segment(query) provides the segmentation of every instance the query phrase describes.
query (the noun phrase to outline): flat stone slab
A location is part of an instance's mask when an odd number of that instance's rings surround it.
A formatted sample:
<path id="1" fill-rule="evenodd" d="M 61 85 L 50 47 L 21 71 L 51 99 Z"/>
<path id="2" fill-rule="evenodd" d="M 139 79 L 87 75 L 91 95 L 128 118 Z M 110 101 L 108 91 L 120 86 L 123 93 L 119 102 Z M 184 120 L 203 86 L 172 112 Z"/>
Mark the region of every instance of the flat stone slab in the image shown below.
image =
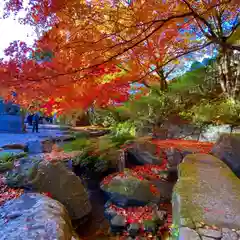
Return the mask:
<path id="1" fill-rule="evenodd" d="M 209 226 L 215 225 L 218 228 L 240 229 L 240 181 L 234 174 L 227 165 L 217 158 L 211 155 L 205 154 L 190 154 L 185 157 L 183 161 L 179 166 L 179 179 L 174 188 L 173 201 L 173 214 L 174 224 L 181 226 L 181 219 L 188 219 L 189 224 L 184 224 L 191 229 L 193 223 L 197 228 L 203 224 Z"/>

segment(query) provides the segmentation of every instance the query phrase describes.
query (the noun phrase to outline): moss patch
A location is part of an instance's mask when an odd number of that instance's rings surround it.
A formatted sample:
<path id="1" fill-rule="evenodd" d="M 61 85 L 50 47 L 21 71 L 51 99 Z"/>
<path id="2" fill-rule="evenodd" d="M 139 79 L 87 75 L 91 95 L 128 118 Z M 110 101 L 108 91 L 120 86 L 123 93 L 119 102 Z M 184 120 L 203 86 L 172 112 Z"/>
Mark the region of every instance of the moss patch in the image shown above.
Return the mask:
<path id="1" fill-rule="evenodd" d="M 219 227 L 226 227 L 230 224 L 232 228 L 239 228 L 240 226 L 239 222 L 240 210 L 239 204 L 240 198 L 240 181 L 228 167 L 227 165 L 217 158 L 211 155 L 203 154 L 191 154 L 186 157 L 179 167 L 179 179 L 174 188 L 173 203 L 179 206 L 174 206 L 174 217 L 173 215 L 174 225 L 180 226 L 180 218 L 186 218 L 192 220 L 196 227 L 199 222 L 210 226 L 215 225 Z"/>
<path id="2" fill-rule="evenodd" d="M 199 189 L 198 190 L 199 179 L 198 172 L 196 167 L 193 162 L 190 162 L 186 163 L 181 163 L 179 166 L 179 182 L 175 185 L 174 190 L 175 193 L 180 196 L 181 200 L 180 213 L 180 217 L 192 219 L 199 221 L 202 221 L 203 215 L 203 211 L 200 206 L 195 205 L 192 197 L 198 193 Z"/>

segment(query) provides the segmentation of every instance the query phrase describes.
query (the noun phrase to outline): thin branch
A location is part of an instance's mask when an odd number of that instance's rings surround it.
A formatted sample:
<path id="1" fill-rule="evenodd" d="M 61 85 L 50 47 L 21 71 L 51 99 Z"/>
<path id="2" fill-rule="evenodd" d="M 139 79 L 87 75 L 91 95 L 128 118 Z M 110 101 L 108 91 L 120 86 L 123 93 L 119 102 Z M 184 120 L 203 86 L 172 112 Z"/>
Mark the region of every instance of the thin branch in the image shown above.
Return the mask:
<path id="1" fill-rule="evenodd" d="M 168 64 L 174 60 L 176 60 L 176 59 L 191 53 L 194 52 L 195 52 L 204 48 L 214 43 L 212 42 L 207 42 L 209 43 L 205 43 L 204 45 L 198 47 L 185 52 L 178 55 L 170 59 L 161 66 L 162 67 L 166 66 Z M 147 74 L 137 80 L 133 81 L 136 82 L 140 82 L 148 75 L 154 72 L 155 71 L 157 70 L 156 69 L 149 71 Z"/>
<path id="2" fill-rule="evenodd" d="M 234 34 L 238 27 L 240 27 L 240 20 L 239 19 L 240 13 L 238 13 L 234 22 L 236 23 L 232 25 L 234 25 L 229 36 L 226 38 L 229 38 Z"/>
<path id="3" fill-rule="evenodd" d="M 183 0 L 183 1 L 188 7 L 191 11 L 193 15 L 196 19 L 198 19 L 206 25 L 208 29 L 212 36 L 212 37 L 217 38 L 217 36 L 214 31 L 210 23 L 202 16 L 198 14 L 186 0 Z"/>

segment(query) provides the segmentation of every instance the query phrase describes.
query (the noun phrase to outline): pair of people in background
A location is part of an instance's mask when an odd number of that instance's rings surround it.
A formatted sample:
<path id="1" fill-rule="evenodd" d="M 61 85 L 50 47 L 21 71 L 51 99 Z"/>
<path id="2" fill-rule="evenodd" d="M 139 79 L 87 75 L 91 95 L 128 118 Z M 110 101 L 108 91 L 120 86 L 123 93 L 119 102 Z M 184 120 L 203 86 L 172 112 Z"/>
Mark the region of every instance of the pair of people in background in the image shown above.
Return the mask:
<path id="1" fill-rule="evenodd" d="M 38 129 L 40 117 L 38 113 L 37 112 L 33 114 L 28 116 L 27 119 L 28 125 L 31 126 L 32 126 L 32 132 L 35 132 L 35 130 L 38 134 Z"/>

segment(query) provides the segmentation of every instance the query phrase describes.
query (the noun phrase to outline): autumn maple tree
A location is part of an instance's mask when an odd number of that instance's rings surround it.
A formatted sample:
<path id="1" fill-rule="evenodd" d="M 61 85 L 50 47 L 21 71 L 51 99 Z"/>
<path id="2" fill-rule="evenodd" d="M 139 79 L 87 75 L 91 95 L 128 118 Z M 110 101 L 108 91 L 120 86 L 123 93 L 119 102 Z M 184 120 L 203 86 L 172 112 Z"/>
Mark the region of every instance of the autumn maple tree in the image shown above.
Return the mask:
<path id="1" fill-rule="evenodd" d="M 17 92 L 20 103 L 27 103 L 32 99 L 40 99 L 52 97 L 62 99 L 59 108 L 66 109 L 77 107 L 86 108 L 94 104 L 102 106 L 116 102 L 126 101 L 129 94 L 130 84 L 134 82 L 142 83 L 149 87 L 153 83 L 158 83 L 160 90 L 166 90 L 168 76 L 178 65 L 178 59 L 190 53 L 211 47 L 216 48 L 225 58 L 225 63 L 229 65 L 227 57 L 235 51 L 240 51 L 239 43 L 228 41 L 235 33 L 239 26 L 239 6 L 237 1 L 225 0 L 200 1 L 184 0 L 162 1 L 147 0 L 139 1 L 114 1 L 106 0 L 100 1 L 94 0 L 90 1 L 64 0 L 38 0 L 30 1 L 26 9 L 27 15 L 20 22 L 34 26 L 39 34 L 39 38 L 33 47 L 29 48 L 25 43 L 17 42 L 12 43 L 6 51 L 6 55 L 10 56 L 10 61 L 2 62 L 0 67 L 2 92 L 4 96 L 11 91 Z M 239 91 L 237 82 L 230 73 L 222 70 L 221 84 L 223 92 L 228 96 L 236 97 Z M 16 13 L 24 7 L 23 1 L 7 0 L 5 7 L 5 18 L 12 12 Z M 109 81 L 103 81 L 106 74 L 112 75 Z M 125 74 L 117 75 L 123 70 Z"/>

